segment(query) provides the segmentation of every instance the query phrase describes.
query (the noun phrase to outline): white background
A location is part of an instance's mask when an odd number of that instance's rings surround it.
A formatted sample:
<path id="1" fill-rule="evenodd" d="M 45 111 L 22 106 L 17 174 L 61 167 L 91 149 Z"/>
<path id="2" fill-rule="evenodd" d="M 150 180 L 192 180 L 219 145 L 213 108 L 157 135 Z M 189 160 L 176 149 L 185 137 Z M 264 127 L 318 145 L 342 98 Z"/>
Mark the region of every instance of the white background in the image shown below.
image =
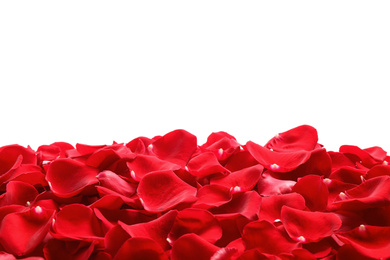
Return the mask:
<path id="1" fill-rule="evenodd" d="M 320 142 L 329 150 L 337 150 L 341 144 L 352 144 L 364 148 L 378 145 L 390 152 L 389 91 L 390 77 L 390 3 L 385 1 L 116 1 L 0 1 L 0 145 L 17 143 L 35 149 L 40 145 L 60 141 L 91 144 L 110 144 L 114 141 L 127 142 L 139 136 L 153 137 L 180 128 L 185 129 L 198 137 L 199 144 L 203 143 L 212 131 L 225 131 L 235 136 L 242 145 L 251 140 L 263 145 L 276 134 L 302 124 L 310 124 L 318 130 Z"/>

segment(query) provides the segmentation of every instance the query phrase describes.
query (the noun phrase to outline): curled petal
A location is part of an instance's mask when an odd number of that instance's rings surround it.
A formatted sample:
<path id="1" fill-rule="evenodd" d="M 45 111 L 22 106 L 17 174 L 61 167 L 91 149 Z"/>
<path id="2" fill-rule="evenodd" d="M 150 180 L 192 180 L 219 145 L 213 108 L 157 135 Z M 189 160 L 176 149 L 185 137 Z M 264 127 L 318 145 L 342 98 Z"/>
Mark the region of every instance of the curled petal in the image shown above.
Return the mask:
<path id="1" fill-rule="evenodd" d="M 59 197 L 68 198 L 74 196 L 78 194 L 86 187 L 95 184 L 99 181 L 96 177 L 98 173 L 97 169 L 87 166 L 84 164 L 75 160 L 67 159 L 57 159 L 51 163 L 48 169 L 46 174 L 46 178 L 53 193 Z"/>
<path id="2" fill-rule="evenodd" d="M 268 142 L 265 146 L 266 148 L 271 149 L 278 152 L 287 152 L 303 150 L 309 151 L 313 150 L 317 147 L 318 137 L 317 131 L 314 127 L 307 125 L 302 125 L 297 127 L 296 127 L 285 132 L 278 134 L 270 140 Z"/>
<path id="3" fill-rule="evenodd" d="M 174 241 L 183 235 L 189 233 L 193 233 L 198 235 L 210 243 L 214 243 L 221 238 L 222 234 L 222 230 L 220 225 L 218 221 L 209 211 L 201 209 L 195 209 L 189 208 L 183 210 L 179 212 L 176 218 L 171 231 L 169 235 L 169 240 Z"/>
<path id="4" fill-rule="evenodd" d="M 292 189 L 292 192 L 296 192 L 302 195 L 305 199 L 306 204 L 309 209 L 313 211 L 321 211 L 326 209 L 328 201 L 329 192 L 327 186 L 321 177 L 317 175 L 308 175 L 300 179 L 299 179 Z"/>
<path id="5" fill-rule="evenodd" d="M 167 240 L 169 234 L 173 226 L 176 217 L 178 213 L 176 210 L 172 210 L 160 217 L 152 221 L 145 223 L 136 224 L 130 225 L 125 224 L 119 221 L 120 226 L 132 237 L 138 237 L 149 238 L 153 240 L 159 244 L 162 248 L 166 250 L 170 248 L 170 246 Z"/>
<path id="6" fill-rule="evenodd" d="M 192 203 L 196 201 L 196 195 L 197 189 L 189 185 L 183 181 L 178 177 L 171 171 L 164 171 L 160 172 L 153 172 L 144 176 L 141 180 L 138 187 L 138 194 L 142 202 L 145 209 L 151 212 L 162 212 L 172 208 L 181 203 Z"/>
<path id="7" fill-rule="evenodd" d="M 152 240 L 147 238 L 135 237 L 137 238 L 131 238 L 125 241 L 122 245 L 113 259 L 114 260 L 126 260 L 130 259 L 135 260 L 143 260 L 147 259 L 154 260 L 168 260 L 168 256 L 166 255 L 164 251 L 159 245 L 159 244 Z"/>
<path id="8" fill-rule="evenodd" d="M 217 158 L 214 153 L 210 152 L 206 152 L 198 155 L 192 158 L 189 162 L 187 166 L 190 173 L 195 176 L 199 178 L 201 178 L 205 177 L 209 175 L 216 174 L 218 173 L 224 175 L 229 174 L 230 172 L 220 164 Z"/>
<path id="9" fill-rule="evenodd" d="M 259 180 L 264 167 L 260 165 L 256 165 L 248 168 L 245 168 L 241 170 L 234 172 L 233 172 L 226 176 L 213 178 L 210 180 L 210 184 L 218 184 L 226 187 L 230 189 L 230 188 L 239 187 L 241 191 L 248 191 L 253 189 Z"/>
<path id="10" fill-rule="evenodd" d="M 1 223 L 0 230 L 0 242 L 7 251 L 15 255 L 20 256 L 25 255 L 33 251 L 43 240 L 49 231 L 55 212 L 38 206 L 25 211 L 12 213 L 9 214 L 4 217 Z"/>
<path id="11" fill-rule="evenodd" d="M 362 225 L 350 231 L 337 234 L 338 238 L 345 243 L 350 245 L 357 251 L 365 256 L 370 257 L 377 259 L 381 258 L 386 259 L 390 257 L 390 227 L 381 227 L 365 225 Z"/>
<path id="12" fill-rule="evenodd" d="M 262 165 L 266 168 L 276 172 L 287 172 L 291 171 L 295 169 L 299 166 L 303 164 L 310 158 L 311 152 L 302 150 L 291 152 L 278 152 L 272 151 L 264 147 L 250 141 L 247 141 L 246 147 L 252 156 Z"/>
<path id="13" fill-rule="evenodd" d="M 208 242 L 202 238 L 195 234 L 192 233 L 181 236 L 173 245 L 172 250 L 172 260 L 180 260 L 184 259 L 189 260 L 209 260 L 220 248 Z"/>
<path id="14" fill-rule="evenodd" d="M 292 208 L 301 209 L 305 209 L 305 201 L 304 197 L 297 193 L 288 193 L 290 194 L 275 195 L 267 197 L 262 197 L 262 202 L 258 216 L 260 220 L 266 220 L 272 223 L 281 219 L 281 210 L 284 205 L 288 206 Z"/>
<path id="15" fill-rule="evenodd" d="M 267 221 L 263 220 L 264 221 L 255 221 L 248 224 L 244 228 L 242 237 L 247 249 L 252 249 L 256 248 L 262 253 L 272 254 L 277 255 L 283 253 L 290 253 L 293 249 L 298 248 L 299 243 L 291 239 L 285 231 L 276 227 L 272 224 Z"/>
<path id="16" fill-rule="evenodd" d="M 184 167 L 187 163 L 192 155 L 197 149 L 197 137 L 184 130 L 175 130 L 163 136 L 158 138 L 153 142 L 152 146 L 152 150 L 155 155 L 161 159 L 167 161 L 177 164 Z"/>
<path id="17" fill-rule="evenodd" d="M 53 236 L 57 238 L 70 238 L 80 240 L 90 241 L 95 240 L 102 240 L 104 235 L 101 224 L 97 217 L 95 215 L 92 209 L 88 207 L 81 204 L 71 204 L 63 207 L 61 211 L 57 213 L 53 227 Z"/>
<path id="18" fill-rule="evenodd" d="M 334 232 L 340 228 L 342 223 L 340 219 L 337 215 L 333 213 L 313 212 L 305 211 L 288 207 L 283 205 L 281 213 L 281 220 L 287 232 L 290 236 L 292 238 L 302 242 L 313 242 L 318 241 L 325 237 L 331 236 Z"/>

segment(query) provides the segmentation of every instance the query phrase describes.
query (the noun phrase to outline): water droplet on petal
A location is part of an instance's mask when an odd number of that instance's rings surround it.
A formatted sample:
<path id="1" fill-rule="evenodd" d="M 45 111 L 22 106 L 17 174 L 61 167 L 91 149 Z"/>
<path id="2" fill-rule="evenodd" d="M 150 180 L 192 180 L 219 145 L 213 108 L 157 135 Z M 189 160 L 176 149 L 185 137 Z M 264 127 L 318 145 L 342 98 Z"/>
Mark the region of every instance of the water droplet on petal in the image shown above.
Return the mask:
<path id="1" fill-rule="evenodd" d="M 184 167 L 187 172 L 189 171 L 188 167 L 186 166 Z"/>
<path id="2" fill-rule="evenodd" d="M 384 165 L 388 165 L 389 164 L 386 160 L 384 161 L 383 162 Z"/>
<path id="3" fill-rule="evenodd" d="M 169 244 L 172 244 L 172 240 L 171 239 L 167 237 L 166 240 Z"/>
<path id="4" fill-rule="evenodd" d="M 305 237 L 301 236 L 300 235 L 297 239 L 298 241 L 302 243 L 306 242 L 306 241 Z"/>
<path id="5" fill-rule="evenodd" d="M 31 205 L 30 201 L 27 201 L 26 204 L 27 207 L 30 207 Z"/>
<path id="6" fill-rule="evenodd" d="M 152 152 L 153 148 L 153 144 L 149 144 L 148 147 L 147 147 L 149 152 Z"/>
<path id="7" fill-rule="evenodd" d="M 130 173 L 130 174 L 133 179 L 137 181 L 139 181 L 139 180 L 136 176 L 134 171 L 132 169 Z"/>
<path id="8" fill-rule="evenodd" d="M 282 221 L 280 219 L 276 219 L 275 218 L 274 223 L 280 223 Z"/>
<path id="9" fill-rule="evenodd" d="M 332 180 L 328 178 L 324 178 L 323 181 L 326 185 L 329 185 L 332 181 Z"/>

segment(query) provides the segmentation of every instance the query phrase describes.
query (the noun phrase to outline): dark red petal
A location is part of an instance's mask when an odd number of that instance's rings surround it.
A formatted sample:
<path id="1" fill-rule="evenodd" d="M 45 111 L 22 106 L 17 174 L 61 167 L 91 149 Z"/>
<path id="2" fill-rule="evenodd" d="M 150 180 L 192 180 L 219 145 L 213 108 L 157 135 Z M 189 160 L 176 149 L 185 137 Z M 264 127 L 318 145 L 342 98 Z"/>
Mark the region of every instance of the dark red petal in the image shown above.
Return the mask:
<path id="1" fill-rule="evenodd" d="M 369 179 L 380 176 L 386 176 L 384 175 L 390 176 L 390 165 L 377 165 L 373 167 L 367 172 L 367 179 Z"/>
<path id="2" fill-rule="evenodd" d="M 53 227 L 53 235 L 57 238 L 64 238 L 81 239 L 87 241 L 98 240 L 102 240 L 103 236 L 103 232 L 101 224 L 97 217 L 95 215 L 92 209 L 86 206 L 79 204 L 71 204 L 63 207 L 61 211 L 57 213 L 55 221 Z"/>
<path id="3" fill-rule="evenodd" d="M 210 184 L 216 184 L 224 186 L 230 189 L 239 189 L 239 191 L 247 191 L 252 190 L 259 180 L 264 167 L 260 165 L 254 166 L 230 173 L 229 175 L 222 177 L 215 177 L 210 179 Z"/>
<path id="4" fill-rule="evenodd" d="M 142 202 L 145 209 L 151 212 L 162 212 L 172 208 L 181 203 L 188 203 L 195 202 L 197 189 L 189 185 L 183 181 L 178 177 L 171 171 L 165 171 L 161 172 L 153 172 L 146 175 L 142 178 L 139 184 L 138 189 L 138 194 Z"/>
<path id="5" fill-rule="evenodd" d="M 113 260 L 147 260 L 145 259 L 152 260 L 168 260 L 168 256 L 166 255 L 164 251 L 159 245 L 159 244 L 152 240 L 147 238 L 142 238 L 138 237 L 136 238 L 131 238 L 125 241 L 118 251 Z"/>
<path id="6" fill-rule="evenodd" d="M 382 147 L 380 147 L 376 146 L 364 149 L 363 150 L 367 152 L 373 159 L 377 161 L 382 162 L 386 159 L 387 154 L 388 153 L 381 148 Z"/>
<path id="7" fill-rule="evenodd" d="M 237 213 L 235 214 L 217 215 L 215 216 L 219 222 L 222 228 L 223 232 L 221 239 L 214 244 L 220 247 L 226 247 L 232 244 L 232 241 L 235 240 L 241 239 L 242 233 L 245 226 L 247 224 L 251 221 L 249 219 Z M 237 247 L 235 246 L 233 245 L 233 247 Z"/>
<path id="8" fill-rule="evenodd" d="M 288 253 L 299 246 L 299 243 L 291 239 L 283 229 L 279 229 L 267 221 L 255 221 L 248 224 L 244 228 L 242 237 L 247 249 L 251 249 L 256 248 L 262 253 L 272 254 L 277 255 L 283 253 Z"/>
<path id="9" fill-rule="evenodd" d="M 38 194 L 38 192 L 35 188 L 35 187 L 27 183 L 22 182 L 18 181 L 12 181 L 7 184 L 6 189 L 6 193 L 0 196 L 0 207 L 7 205 L 21 205 L 26 206 L 30 203 L 33 202 Z"/>
<path id="10" fill-rule="evenodd" d="M 321 211 L 326 209 L 327 207 L 329 192 L 327 187 L 323 180 L 321 176 L 315 175 L 308 175 L 298 180 L 299 181 L 292 187 L 292 192 L 296 192 L 302 195 L 305 199 L 306 205 L 310 210 L 315 211 Z"/>
<path id="11" fill-rule="evenodd" d="M 125 231 L 123 229 L 120 225 L 115 225 L 107 232 L 104 239 L 105 251 L 106 252 L 110 254 L 111 256 L 115 256 L 118 251 L 124 242 L 130 238 L 131 238 L 129 234 Z"/>
<path id="12" fill-rule="evenodd" d="M 219 173 L 223 175 L 229 174 L 230 172 L 220 164 L 217 158 L 214 153 L 210 152 L 206 152 L 198 155 L 192 158 L 189 162 L 187 166 L 188 169 L 191 174 L 199 178 L 202 178 L 207 176 L 210 175 Z"/>
<path id="13" fill-rule="evenodd" d="M 213 245 L 202 238 L 195 234 L 190 233 L 182 236 L 173 244 L 171 258 L 172 256 L 172 260 L 184 260 L 182 259 L 191 260 L 209 260 L 220 248 Z"/>
<path id="14" fill-rule="evenodd" d="M 258 216 L 259 216 L 259 220 L 266 220 L 272 223 L 275 221 L 277 222 L 280 221 L 281 215 L 280 217 L 282 207 L 285 205 L 292 208 L 301 209 L 305 209 L 305 200 L 300 194 L 296 193 L 289 193 L 291 194 L 275 195 L 271 196 L 262 198 L 262 202 Z"/>
<path id="15" fill-rule="evenodd" d="M 336 258 L 338 260 L 346 259 L 361 260 L 377 260 L 377 258 L 372 258 L 362 254 L 349 244 L 344 244 L 344 245 L 340 247 L 337 251 Z"/>
<path id="16" fill-rule="evenodd" d="M 97 176 L 97 177 L 101 186 L 111 190 L 121 195 L 128 197 L 130 197 L 135 193 L 137 186 L 136 184 L 130 183 L 126 181 L 118 175 L 111 171 L 107 170 L 100 172 Z"/>
<path id="17" fill-rule="evenodd" d="M 75 160 L 69 159 L 57 159 L 51 163 L 48 169 L 46 174 L 46 178 L 54 194 L 60 197 L 67 198 L 74 196 L 80 193 L 85 187 L 98 183 L 96 176 L 98 174 L 98 170 L 94 168 L 87 166 L 82 163 Z"/>
<path id="18" fill-rule="evenodd" d="M 217 207 L 226 203 L 231 200 L 232 196 L 231 195 L 230 189 L 224 186 L 218 185 L 207 185 L 205 186 L 200 188 L 197 193 L 198 200 L 196 202 L 193 206 L 194 207 L 207 209 L 213 207 Z"/>
<path id="19" fill-rule="evenodd" d="M 174 163 L 184 167 L 186 165 L 190 158 L 197 148 L 197 137 L 184 130 L 175 130 L 159 138 L 152 144 L 152 150 L 160 159 Z"/>
<path id="20" fill-rule="evenodd" d="M 120 209 L 123 203 L 123 201 L 119 196 L 113 195 L 107 195 L 99 199 L 90 205 L 88 206 L 92 209 L 97 208 L 101 209 L 116 210 Z"/>
<path id="21" fill-rule="evenodd" d="M 51 225 L 55 212 L 38 206 L 22 212 L 11 213 L 5 216 L 1 223 L 0 232 L 0 243 L 8 252 L 18 256 L 25 255 L 34 250 L 43 240 L 47 234 Z"/>
<path id="22" fill-rule="evenodd" d="M 332 172 L 340 168 L 341 167 L 356 167 L 355 163 L 354 163 L 346 156 L 343 153 L 331 151 L 328 151 L 328 155 L 330 156 L 332 163 L 331 170 Z"/>
<path id="23" fill-rule="evenodd" d="M 253 166 L 258 164 L 258 163 L 249 152 L 245 150 L 241 150 L 232 155 L 224 166 L 224 167 L 232 172 L 236 171 Z"/>
<path id="24" fill-rule="evenodd" d="M 229 214 L 233 214 L 233 215 L 238 213 L 252 221 L 257 218 L 258 211 L 259 211 L 262 199 L 258 193 L 254 191 L 248 191 L 246 192 L 233 194 L 232 200 L 225 204 L 215 208 L 210 209 L 210 212 L 214 214 L 220 214 L 224 215 Z"/>
<path id="25" fill-rule="evenodd" d="M 356 146 L 350 145 L 344 145 L 339 148 L 340 152 L 345 154 L 345 155 L 356 163 L 357 162 L 356 157 L 360 160 L 363 165 L 369 168 L 373 167 L 375 165 L 383 162 L 383 160 L 378 160 L 376 159 L 377 157 L 375 153 L 373 158 L 368 151 L 362 149 Z"/>
<path id="26" fill-rule="evenodd" d="M 166 250 L 170 248 L 170 246 L 167 239 L 170 232 L 173 226 L 176 217 L 178 213 L 176 210 L 172 210 L 160 217 L 155 220 L 145 223 L 130 225 L 125 224 L 119 221 L 119 225 L 132 237 L 138 237 L 149 238 L 153 240 L 159 244 L 162 248 Z"/>
<path id="27" fill-rule="evenodd" d="M 317 145 L 318 139 L 318 135 L 316 129 L 308 125 L 302 125 L 297 127 L 296 127 L 285 132 L 278 134 L 270 140 L 268 142 L 265 146 L 266 148 L 271 149 L 278 152 L 289 152 L 303 150 L 310 151 L 315 149 Z"/>
<path id="28" fill-rule="evenodd" d="M 390 188 L 389 190 L 390 182 L 390 176 L 380 176 L 368 180 L 364 182 L 358 186 L 340 194 L 335 200 L 334 204 L 344 209 L 362 209 L 370 207 L 377 207 L 390 205 Z"/>
<path id="29" fill-rule="evenodd" d="M 148 173 L 155 171 L 173 170 L 177 170 L 181 167 L 179 165 L 166 161 L 160 159 L 155 156 L 145 155 L 137 155 L 137 157 L 133 160 L 126 163 L 128 167 L 131 172 L 131 176 L 134 180 L 138 181 L 143 178 L 142 177 Z"/>
<path id="30" fill-rule="evenodd" d="M 332 172 L 332 173 L 329 177 L 330 180 L 336 179 L 342 182 L 346 183 L 357 184 L 357 185 L 361 184 L 363 180 L 364 180 L 366 175 L 366 171 L 364 170 L 348 167 L 342 167 Z"/>
<path id="31" fill-rule="evenodd" d="M 168 237 L 172 242 L 176 240 L 183 235 L 189 233 L 193 233 L 198 235 L 210 243 L 214 243 L 221 238 L 222 234 L 222 229 L 218 221 L 208 210 L 188 208 L 179 212 L 176 218 L 171 231 Z"/>
<path id="32" fill-rule="evenodd" d="M 261 164 L 266 168 L 271 170 L 275 172 L 287 172 L 291 171 L 295 169 L 299 166 L 303 164 L 310 158 L 311 152 L 302 150 L 291 152 L 278 152 L 272 151 L 255 143 L 248 141 L 246 147 L 252 156 Z"/>
<path id="33" fill-rule="evenodd" d="M 295 181 L 287 180 L 283 180 L 277 179 L 273 177 L 268 173 L 270 172 L 266 172 L 261 175 L 261 177 L 258 183 L 257 189 L 259 194 L 263 196 L 268 196 L 284 194 L 289 193 L 291 192 L 292 188 L 296 183 Z"/>
<path id="34" fill-rule="evenodd" d="M 390 257 L 390 227 L 379 227 L 366 225 L 362 225 L 350 231 L 337 234 L 337 237 L 346 244 L 350 244 L 355 250 L 368 257 L 371 257 L 377 259 L 381 258 L 386 259 Z"/>
<path id="35" fill-rule="evenodd" d="M 306 242 L 311 242 L 318 241 L 325 237 L 331 236 L 334 232 L 340 228 L 342 223 L 339 217 L 335 213 L 312 212 L 291 208 L 287 206 L 283 206 L 281 213 L 281 220 L 287 232 L 291 237 L 297 241 Z"/>
<path id="36" fill-rule="evenodd" d="M 44 254 L 46 260 L 67 260 L 71 259 L 74 260 L 82 260 L 89 259 L 95 247 L 94 243 L 91 243 L 83 241 L 65 241 L 54 239 L 50 239 L 45 245 L 43 250 Z"/>

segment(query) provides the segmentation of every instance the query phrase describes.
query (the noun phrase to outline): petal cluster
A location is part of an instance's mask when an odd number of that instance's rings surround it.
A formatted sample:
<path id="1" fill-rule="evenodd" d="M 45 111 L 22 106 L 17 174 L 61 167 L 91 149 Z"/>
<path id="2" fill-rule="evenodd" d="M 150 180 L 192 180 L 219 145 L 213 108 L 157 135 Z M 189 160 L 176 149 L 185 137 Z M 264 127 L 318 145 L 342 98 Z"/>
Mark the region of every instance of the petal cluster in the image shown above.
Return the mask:
<path id="1" fill-rule="evenodd" d="M 184 130 L 175 130 L 162 136 L 136 138 L 125 144 L 98 145 L 72 144 L 61 142 L 40 146 L 36 151 L 17 145 L 0 146 L 0 259 L 81 259 L 104 260 L 131 259 L 218 260 L 273 259 L 390 259 L 390 158 L 382 148 L 376 146 L 364 149 L 351 145 L 342 145 L 338 151 L 327 151 L 318 141 L 317 129 L 307 125 L 302 125 L 274 136 L 263 146 L 250 141 L 242 145 L 231 135 L 225 132 L 213 132 L 204 144 L 198 145 L 196 136 Z"/>

